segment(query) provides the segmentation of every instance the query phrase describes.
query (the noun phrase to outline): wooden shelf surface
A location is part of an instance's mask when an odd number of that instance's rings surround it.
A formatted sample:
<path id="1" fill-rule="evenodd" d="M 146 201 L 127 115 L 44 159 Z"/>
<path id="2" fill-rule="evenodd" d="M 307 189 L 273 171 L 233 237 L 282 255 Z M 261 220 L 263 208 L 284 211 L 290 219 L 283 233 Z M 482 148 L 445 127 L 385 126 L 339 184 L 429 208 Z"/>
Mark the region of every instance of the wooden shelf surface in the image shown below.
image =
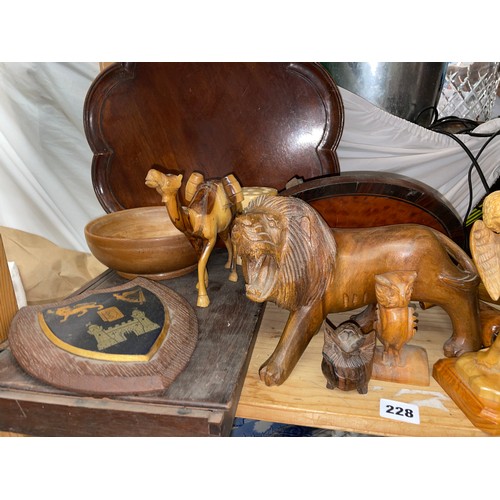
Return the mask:
<path id="1" fill-rule="evenodd" d="M 273 352 L 286 321 L 288 313 L 272 304 L 268 304 L 261 324 L 236 412 L 237 417 L 339 430 L 364 434 L 384 436 L 488 436 L 474 426 L 432 377 L 429 386 L 414 386 L 371 379 L 367 394 L 326 389 L 326 380 L 321 371 L 323 336 L 322 330 L 315 336 L 289 378 L 280 386 L 268 387 L 259 379 L 258 370 L 261 365 Z M 444 357 L 442 347 L 451 334 L 451 322 L 447 314 L 438 306 L 427 310 L 418 309 L 418 331 L 409 344 L 424 347 L 428 354 L 430 374 L 435 361 Z M 387 399 L 403 403 L 419 405 L 420 424 L 397 421 L 380 416 L 380 399 Z M 332 320 L 336 325 L 349 317 L 352 313 L 331 315 Z"/>

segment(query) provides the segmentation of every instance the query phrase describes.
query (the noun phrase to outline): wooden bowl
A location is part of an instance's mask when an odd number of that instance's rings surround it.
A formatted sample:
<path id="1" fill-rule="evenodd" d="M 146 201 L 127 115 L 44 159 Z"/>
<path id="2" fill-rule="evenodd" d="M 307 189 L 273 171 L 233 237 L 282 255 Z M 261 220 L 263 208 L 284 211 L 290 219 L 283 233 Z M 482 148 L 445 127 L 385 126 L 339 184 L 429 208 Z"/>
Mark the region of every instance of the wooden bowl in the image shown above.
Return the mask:
<path id="1" fill-rule="evenodd" d="M 190 272 L 197 267 L 197 255 L 185 235 L 173 225 L 164 206 L 127 209 L 110 213 L 93 220 L 87 224 L 84 231 L 87 243 L 92 253 L 101 263 L 114 270 L 123 277 L 130 279 L 141 276 L 156 280 L 161 280 L 181 276 Z"/>

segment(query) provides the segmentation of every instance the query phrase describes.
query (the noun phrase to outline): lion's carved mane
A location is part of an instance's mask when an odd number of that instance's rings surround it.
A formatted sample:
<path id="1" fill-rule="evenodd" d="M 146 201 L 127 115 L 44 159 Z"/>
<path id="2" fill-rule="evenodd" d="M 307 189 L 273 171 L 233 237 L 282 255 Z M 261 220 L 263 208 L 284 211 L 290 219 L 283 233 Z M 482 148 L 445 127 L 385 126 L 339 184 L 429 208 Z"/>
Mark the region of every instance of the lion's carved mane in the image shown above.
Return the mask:
<path id="1" fill-rule="evenodd" d="M 324 294 L 325 278 L 325 269 L 333 269 L 335 264 L 336 246 L 330 230 L 322 218 L 307 204 L 291 204 L 289 198 L 278 196 L 262 196 L 255 199 L 248 207 L 244 214 L 238 217 L 233 228 L 233 234 L 238 253 L 242 258 L 246 255 L 255 258 L 257 253 L 262 253 L 262 248 L 272 245 L 274 249 L 274 255 L 279 265 L 277 272 L 273 277 L 274 283 L 267 300 L 273 301 L 279 306 L 291 311 L 315 301 Z M 271 218 L 276 226 L 277 231 L 268 231 Z"/>

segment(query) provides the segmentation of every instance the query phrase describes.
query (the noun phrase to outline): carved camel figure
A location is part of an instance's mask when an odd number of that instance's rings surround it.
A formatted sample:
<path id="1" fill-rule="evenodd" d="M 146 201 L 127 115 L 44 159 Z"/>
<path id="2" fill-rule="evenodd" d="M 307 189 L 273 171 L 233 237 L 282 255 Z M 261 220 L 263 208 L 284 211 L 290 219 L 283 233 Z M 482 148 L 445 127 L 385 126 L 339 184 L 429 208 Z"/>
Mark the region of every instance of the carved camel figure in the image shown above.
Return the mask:
<path id="1" fill-rule="evenodd" d="M 479 277 L 473 262 L 461 248 L 444 235 L 426 226 L 407 224 L 361 229 L 331 229 L 316 211 L 304 201 L 295 197 L 275 196 L 257 198 L 242 214 L 237 216 L 233 224 L 232 237 L 242 261 L 247 297 L 257 302 L 271 301 L 291 312 L 275 351 L 259 370 L 260 378 L 268 385 L 280 385 L 286 380 L 312 338 L 319 330 L 328 313 L 348 311 L 376 303 L 375 276 L 393 271 L 413 271 L 417 273 L 413 286 L 412 300 L 439 305 L 449 314 L 454 331 L 444 346 L 445 356 L 452 357 L 481 348 L 478 296 Z"/>
<path id="2" fill-rule="evenodd" d="M 176 228 L 185 233 L 198 254 L 198 290 L 197 307 L 207 307 L 210 303 L 207 291 L 208 277 L 206 266 L 210 255 L 215 245 L 218 236 L 220 236 L 228 251 L 228 259 L 225 265 L 230 271 L 229 280 L 237 282 L 236 262 L 230 235 L 231 225 L 237 210 L 237 203 L 242 201 L 241 187 L 233 175 L 229 175 L 219 180 L 205 180 L 202 174 L 193 171 L 186 186 L 184 197 L 187 206 L 183 204 L 179 191 L 182 183 L 182 175 L 165 174 L 155 169 L 150 169 L 146 177 L 146 185 L 157 190 L 166 206 L 169 216 Z"/>

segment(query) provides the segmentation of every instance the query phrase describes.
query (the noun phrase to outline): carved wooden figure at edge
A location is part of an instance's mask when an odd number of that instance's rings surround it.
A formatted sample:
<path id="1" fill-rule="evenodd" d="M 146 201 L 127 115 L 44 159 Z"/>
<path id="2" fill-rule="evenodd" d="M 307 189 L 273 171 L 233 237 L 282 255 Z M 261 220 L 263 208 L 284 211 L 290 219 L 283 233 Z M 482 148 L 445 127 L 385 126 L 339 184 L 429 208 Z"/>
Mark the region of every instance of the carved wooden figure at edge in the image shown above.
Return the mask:
<path id="1" fill-rule="evenodd" d="M 301 199 L 283 196 L 257 198 L 242 215 L 237 216 L 233 224 L 232 237 L 242 261 L 247 297 L 256 302 L 271 301 L 290 312 L 285 328 L 273 353 L 260 369 L 260 378 L 268 385 L 281 385 L 290 374 L 313 336 L 318 332 L 326 316 L 330 313 L 352 310 L 376 303 L 374 276 L 395 270 L 417 272 L 411 299 L 441 306 L 450 316 L 453 327 L 452 335 L 444 344 L 444 355 L 451 357 L 480 349 L 478 290 L 479 279 L 473 262 L 461 248 L 445 235 L 425 226 L 407 224 L 359 229 L 331 229 L 316 211 Z"/>
<path id="2" fill-rule="evenodd" d="M 165 174 L 155 169 L 149 169 L 145 182 L 147 186 L 156 189 L 158 193 L 162 195 L 162 202 L 166 204 L 167 211 L 174 225 L 187 236 L 198 254 L 198 292 L 197 307 L 208 307 L 210 302 L 207 291 L 208 277 L 206 265 L 219 235 L 223 241 L 228 251 L 228 258 L 225 267 L 230 269 L 229 281 L 237 281 L 236 262 L 230 235 L 231 224 L 236 213 L 237 203 L 242 202 L 241 187 L 233 175 L 226 176 L 219 180 L 205 180 L 202 174 L 195 172 L 191 174 L 186 186 L 184 198 L 188 205 L 184 205 L 179 192 L 183 175 Z"/>
<path id="3" fill-rule="evenodd" d="M 433 374 L 435 378 L 467 416 L 474 425 L 493 435 L 500 436 L 500 342 L 497 338 L 487 340 L 491 342 L 490 346 L 476 353 L 469 353 L 465 354 L 455 361 L 449 360 L 440 360 L 435 364 Z M 500 192 L 496 191 L 486 197 L 483 203 L 483 220 L 476 221 L 471 229 L 470 240 L 471 252 L 484 286 L 493 301 L 498 301 L 500 293 Z"/>
<path id="4" fill-rule="evenodd" d="M 7 340 L 10 323 L 18 310 L 17 302 L 5 252 L 2 239 L 0 234 L 0 347 Z"/>

